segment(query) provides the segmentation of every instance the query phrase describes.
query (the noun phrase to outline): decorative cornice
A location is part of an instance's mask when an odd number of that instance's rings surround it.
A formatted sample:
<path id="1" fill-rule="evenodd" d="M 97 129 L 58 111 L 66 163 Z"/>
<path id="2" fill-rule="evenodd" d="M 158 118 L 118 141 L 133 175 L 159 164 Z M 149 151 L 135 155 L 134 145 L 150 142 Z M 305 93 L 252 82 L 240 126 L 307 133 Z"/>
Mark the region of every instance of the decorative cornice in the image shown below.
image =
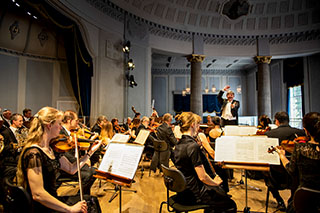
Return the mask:
<path id="1" fill-rule="evenodd" d="M 191 42 L 192 40 L 192 35 L 199 35 L 203 37 L 205 44 L 214 45 L 218 45 L 247 46 L 256 45 L 256 38 L 269 38 L 271 44 L 293 43 L 305 41 L 316 40 L 320 40 L 320 29 L 310 30 L 298 32 L 284 33 L 277 34 L 245 35 L 230 35 L 212 34 L 195 32 L 189 31 L 173 28 L 159 24 L 153 22 L 142 18 L 135 15 L 121 8 L 108 0 L 86 0 L 88 3 L 105 14 L 118 21 L 123 22 L 125 13 L 132 18 L 136 20 L 136 22 L 141 22 L 145 23 L 148 27 L 149 33 L 158 36 L 170 39 Z"/>
<path id="2" fill-rule="evenodd" d="M 245 74 L 246 72 L 247 71 L 233 70 L 227 70 L 209 69 L 202 69 L 202 74 L 205 75 L 227 75 L 240 76 Z M 152 74 L 161 75 L 169 75 L 173 74 L 180 75 L 190 75 L 191 71 L 190 69 L 152 69 Z"/>
<path id="3" fill-rule="evenodd" d="M 187 60 L 190 62 L 203 62 L 204 58 L 205 60 L 205 55 L 194 54 L 190 54 L 192 55 L 187 56 Z"/>
<path id="4" fill-rule="evenodd" d="M 265 63 L 270 64 L 272 56 L 258 56 L 254 57 L 254 60 L 256 64 L 258 64 Z"/>
<path id="5" fill-rule="evenodd" d="M 27 57 L 40 59 L 47 60 L 58 61 L 62 61 L 66 62 L 68 60 L 64 59 L 51 57 L 43 56 L 33 55 L 28 53 L 18 52 L 20 51 L 11 50 L 1 47 L 0 48 L 0 52 L 8 53 L 14 55 L 19 56 L 23 56 Z"/>

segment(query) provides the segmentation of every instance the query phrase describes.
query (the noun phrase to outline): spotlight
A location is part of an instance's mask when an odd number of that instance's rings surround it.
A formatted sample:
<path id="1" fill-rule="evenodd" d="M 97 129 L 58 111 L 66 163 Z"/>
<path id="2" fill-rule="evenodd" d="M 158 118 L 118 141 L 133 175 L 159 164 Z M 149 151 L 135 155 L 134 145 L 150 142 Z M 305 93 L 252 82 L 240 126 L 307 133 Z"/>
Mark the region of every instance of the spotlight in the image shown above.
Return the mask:
<path id="1" fill-rule="evenodd" d="M 137 84 L 134 79 L 134 77 L 135 76 L 131 75 L 129 77 L 129 86 L 133 88 L 135 86 L 137 86 Z"/>
<path id="2" fill-rule="evenodd" d="M 127 41 L 123 46 L 123 52 L 125 53 L 129 53 L 130 49 L 131 46 L 130 41 Z"/>
<path id="3" fill-rule="evenodd" d="M 31 13 L 29 12 L 26 13 L 31 16 Z"/>
<path id="4" fill-rule="evenodd" d="M 129 59 L 127 65 L 128 63 L 128 68 L 132 70 L 133 68 L 134 70 L 135 66 L 132 59 Z"/>

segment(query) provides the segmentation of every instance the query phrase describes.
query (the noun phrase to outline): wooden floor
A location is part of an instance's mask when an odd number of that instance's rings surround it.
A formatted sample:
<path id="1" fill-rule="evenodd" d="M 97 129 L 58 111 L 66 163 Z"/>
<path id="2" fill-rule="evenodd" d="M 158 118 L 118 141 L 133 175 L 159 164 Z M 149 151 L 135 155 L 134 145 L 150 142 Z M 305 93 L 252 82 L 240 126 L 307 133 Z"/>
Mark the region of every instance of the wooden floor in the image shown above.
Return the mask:
<path id="1" fill-rule="evenodd" d="M 145 169 L 143 177 L 141 178 L 142 171 L 138 170 L 135 177 L 135 182 L 130 189 L 137 190 L 137 193 L 122 191 L 122 212 L 127 213 L 154 213 L 159 212 L 159 208 L 162 201 L 166 200 L 166 189 L 164 184 L 162 175 L 157 173 L 153 175 L 153 172 L 149 178 L 149 170 Z M 111 202 L 108 202 L 114 191 L 104 191 L 104 189 L 114 189 L 114 185 L 103 180 L 96 180 L 91 189 L 91 195 L 97 196 L 103 213 L 119 213 L 119 195 Z M 265 212 L 266 191 L 266 187 L 263 180 L 252 180 L 248 179 L 248 185 L 259 188 L 263 191 L 258 191 L 249 187 L 248 188 L 248 206 L 251 212 Z M 240 170 L 234 170 L 235 183 L 229 183 L 231 189 L 229 193 L 232 195 L 232 199 L 236 202 L 238 211 L 243 211 L 245 207 L 245 192 L 244 185 L 240 185 L 233 187 L 231 186 L 241 179 L 241 174 Z M 64 195 L 77 193 L 77 189 L 70 187 L 60 187 L 57 194 Z M 276 202 L 270 193 L 268 212 L 276 212 Z M 285 201 L 290 195 L 289 190 L 284 190 L 279 192 Z M 162 212 L 168 212 L 164 205 Z M 193 211 L 196 213 L 203 212 L 203 210 Z M 243 176 L 243 182 L 245 179 Z"/>

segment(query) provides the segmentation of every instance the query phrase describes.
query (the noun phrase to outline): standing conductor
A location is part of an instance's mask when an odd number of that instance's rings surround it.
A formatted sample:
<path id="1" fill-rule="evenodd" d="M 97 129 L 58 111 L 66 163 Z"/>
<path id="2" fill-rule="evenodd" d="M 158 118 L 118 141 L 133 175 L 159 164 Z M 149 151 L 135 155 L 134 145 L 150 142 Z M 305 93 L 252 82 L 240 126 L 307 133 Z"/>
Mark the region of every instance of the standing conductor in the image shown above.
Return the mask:
<path id="1" fill-rule="evenodd" d="M 222 126 L 229 125 L 238 125 L 238 110 L 240 106 L 240 102 L 236 100 L 234 100 L 234 92 L 228 89 L 231 87 L 228 84 L 227 87 L 226 85 L 222 91 L 221 89 L 217 97 L 217 98 L 221 106 L 221 114 Z M 225 91 L 227 91 L 226 98 L 227 96 L 227 99 L 223 99 L 222 97 Z"/>

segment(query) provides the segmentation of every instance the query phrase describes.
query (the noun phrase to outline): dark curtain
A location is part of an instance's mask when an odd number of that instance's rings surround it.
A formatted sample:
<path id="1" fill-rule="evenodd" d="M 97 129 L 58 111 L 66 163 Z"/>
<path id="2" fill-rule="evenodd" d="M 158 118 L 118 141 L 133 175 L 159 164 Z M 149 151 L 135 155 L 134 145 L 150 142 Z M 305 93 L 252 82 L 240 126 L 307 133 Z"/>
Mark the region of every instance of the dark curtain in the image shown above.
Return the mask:
<path id="1" fill-rule="evenodd" d="M 63 35 L 68 67 L 72 86 L 74 94 L 77 100 L 80 107 L 79 112 L 80 116 L 90 116 L 91 92 L 91 78 L 93 75 L 93 68 L 92 59 L 88 52 L 86 48 L 82 37 L 78 27 L 76 23 L 68 18 L 52 7 L 44 1 L 40 0 L 26 0 L 24 6 L 38 12 L 38 21 L 56 26 L 58 31 Z"/>
<path id="2" fill-rule="evenodd" d="M 217 99 L 217 95 L 213 94 L 206 94 L 204 95 L 203 96 L 203 112 L 207 112 L 211 113 L 214 112 L 219 113 L 220 111 L 220 104 L 219 104 Z M 190 111 L 190 95 L 182 96 L 182 94 L 174 94 L 174 110 L 177 114 L 178 113 L 185 111 Z"/>
<path id="3" fill-rule="evenodd" d="M 287 88 L 292 87 L 300 85 L 304 84 L 303 83 L 304 77 L 303 62 L 303 58 L 291 58 L 287 59 L 284 59 L 283 62 L 283 79 L 284 83 L 287 83 Z"/>

